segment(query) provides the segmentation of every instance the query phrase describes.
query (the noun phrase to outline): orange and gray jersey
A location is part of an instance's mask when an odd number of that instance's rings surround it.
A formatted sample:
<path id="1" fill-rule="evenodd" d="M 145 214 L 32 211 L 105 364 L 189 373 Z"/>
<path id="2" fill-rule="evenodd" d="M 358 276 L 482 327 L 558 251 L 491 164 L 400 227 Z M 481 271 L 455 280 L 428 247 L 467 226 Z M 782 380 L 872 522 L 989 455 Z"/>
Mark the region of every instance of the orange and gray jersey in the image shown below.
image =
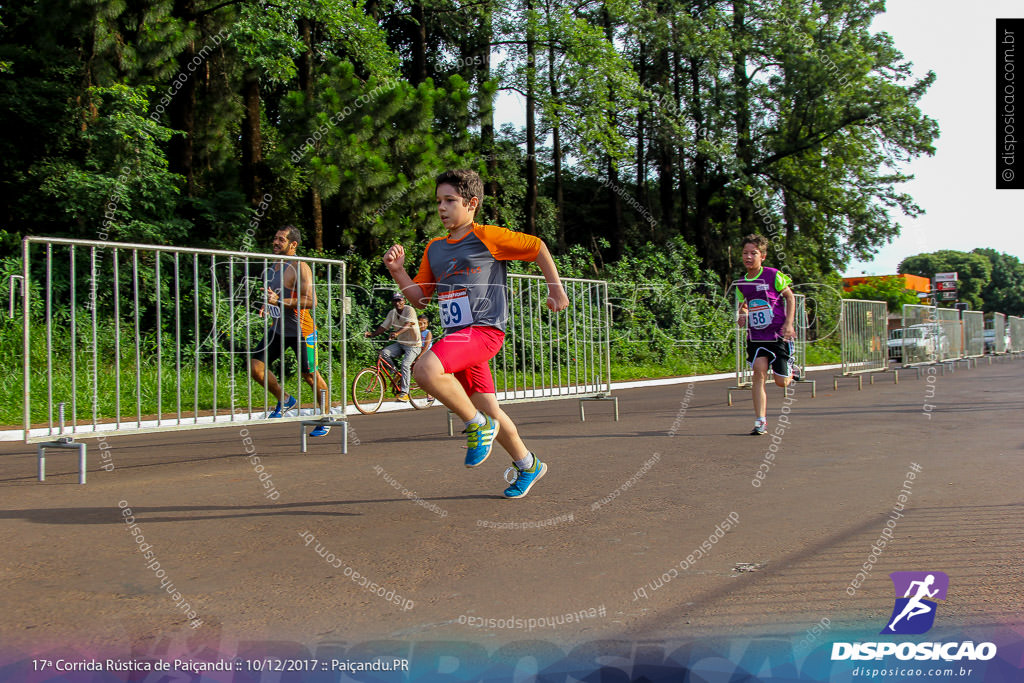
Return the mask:
<path id="1" fill-rule="evenodd" d="M 457 241 L 442 237 L 431 240 L 425 249 L 419 271 L 413 281 L 420 285 L 425 296 L 430 297 L 436 290 L 442 326 L 449 333 L 471 326 L 489 326 L 504 331 L 508 316 L 507 289 L 507 260 L 535 261 L 543 243 L 539 238 L 500 227 L 473 223 L 471 231 Z"/>
<path id="2" fill-rule="evenodd" d="M 283 308 L 284 336 L 291 338 L 298 337 L 309 339 L 317 330 L 309 309 L 295 310 L 297 309 Z M 269 272 L 267 279 L 267 287 L 277 292 L 281 299 L 297 297 L 299 292 L 295 289 L 284 287 L 282 281 L 283 266 L 291 268 L 296 267 L 291 264 L 277 263 Z M 272 331 L 277 334 L 281 334 L 282 306 L 270 306 L 270 314 L 274 321 Z"/>

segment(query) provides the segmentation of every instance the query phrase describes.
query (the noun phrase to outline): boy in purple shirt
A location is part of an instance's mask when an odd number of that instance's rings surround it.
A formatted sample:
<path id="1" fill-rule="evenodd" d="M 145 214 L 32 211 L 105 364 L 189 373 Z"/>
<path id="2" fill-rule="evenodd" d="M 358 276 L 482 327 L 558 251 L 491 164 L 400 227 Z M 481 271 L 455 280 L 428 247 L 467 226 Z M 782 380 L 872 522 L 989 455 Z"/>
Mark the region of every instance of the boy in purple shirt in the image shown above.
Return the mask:
<path id="1" fill-rule="evenodd" d="M 750 435 L 762 435 L 766 433 L 766 395 L 765 386 L 769 365 L 773 370 L 775 384 L 787 388 L 798 372 L 793 363 L 795 331 L 794 325 L 795 309 L 795 297 L 790 288 L 791 278 L 779 270 L 761 265 L 767 253 L 768 240 L 760 234 L 746 235 L 742 244 L 742 260 L 747 272 L 744 278 L 735 281 L 737 301 L 740 301 L 738 324 L 748 328 L 747 358 L 752 368 L 752 395 L 756 422 Z"/>

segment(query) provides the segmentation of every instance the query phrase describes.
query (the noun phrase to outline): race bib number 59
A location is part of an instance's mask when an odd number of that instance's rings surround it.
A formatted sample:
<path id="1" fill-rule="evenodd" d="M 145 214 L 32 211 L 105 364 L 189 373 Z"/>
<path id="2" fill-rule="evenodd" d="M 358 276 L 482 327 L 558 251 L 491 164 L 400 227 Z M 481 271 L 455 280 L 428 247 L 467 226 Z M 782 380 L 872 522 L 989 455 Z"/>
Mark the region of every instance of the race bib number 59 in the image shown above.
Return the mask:
<path id="1" fill-rule="evenodd" d="M 468 292 L 464 289 L 438 294 L 438 300 L 442 326 L 446 328 L 473 324 L 472 312 L 470 308 Z"/>

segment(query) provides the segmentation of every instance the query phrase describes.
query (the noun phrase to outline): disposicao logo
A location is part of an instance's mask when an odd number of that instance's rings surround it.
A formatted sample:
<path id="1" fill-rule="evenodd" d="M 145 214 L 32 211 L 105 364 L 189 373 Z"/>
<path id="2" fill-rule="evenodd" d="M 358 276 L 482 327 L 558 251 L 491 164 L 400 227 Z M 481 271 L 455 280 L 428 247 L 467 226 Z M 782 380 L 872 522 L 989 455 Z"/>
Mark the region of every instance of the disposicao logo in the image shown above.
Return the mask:
<path id="1" fill-rule="evenodd" d="M 894 572 L 889 574 L 894 586 L 896 597 L 892 613 L 880 635 L 916 635 L 926 633 L 934 624 L 937 608 L 937 600 L 946 600 L 950 579 L 944 572 L 928 571 L 924 572 Z M 833 642 L 831 660 L 879 660 L 890 655 L 900 660 L 988 661 L 997 655 L 997 646 L 990 642 L 975 643 L 971 641 L 958 642 L 854 642 Z"/>
<path id="2" fill-rule="evenodd" d="M 925 633 L 932 628 L 936 616 L 937 604 L 936 600 L 946 600 L 949 583 L 949 576 L 940 571 L 920 572 L 891 572 L 890 577 L 894 585 L 896 596 L 894 608 L 887 625 L 880 633 L 887 634 L 915 635 Z"/>

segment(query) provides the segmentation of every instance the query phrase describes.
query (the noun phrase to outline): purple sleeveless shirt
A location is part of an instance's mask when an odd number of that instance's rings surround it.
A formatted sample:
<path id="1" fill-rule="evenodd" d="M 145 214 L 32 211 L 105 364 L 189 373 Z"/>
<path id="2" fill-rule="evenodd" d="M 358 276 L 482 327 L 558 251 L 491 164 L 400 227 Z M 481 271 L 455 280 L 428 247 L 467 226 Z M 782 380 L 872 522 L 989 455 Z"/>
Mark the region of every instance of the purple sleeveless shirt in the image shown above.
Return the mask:
<path id="1" fill-rule="evenodd" d="M 748 306 L 747 319 L 748 337 L 749 341 L 773 341 L 780 338 L 780 331 L 786 321 L 785 300 L 775 285 L 785 283 L 784 288 L 789 285 L 790 277 L 774 268 L 764 267 L 758 277 L 753 279 L 740 278 L 734 282 L 738 292 L 745 298 Z M 781 274 L 781 280 L 776 279 Z"/>

